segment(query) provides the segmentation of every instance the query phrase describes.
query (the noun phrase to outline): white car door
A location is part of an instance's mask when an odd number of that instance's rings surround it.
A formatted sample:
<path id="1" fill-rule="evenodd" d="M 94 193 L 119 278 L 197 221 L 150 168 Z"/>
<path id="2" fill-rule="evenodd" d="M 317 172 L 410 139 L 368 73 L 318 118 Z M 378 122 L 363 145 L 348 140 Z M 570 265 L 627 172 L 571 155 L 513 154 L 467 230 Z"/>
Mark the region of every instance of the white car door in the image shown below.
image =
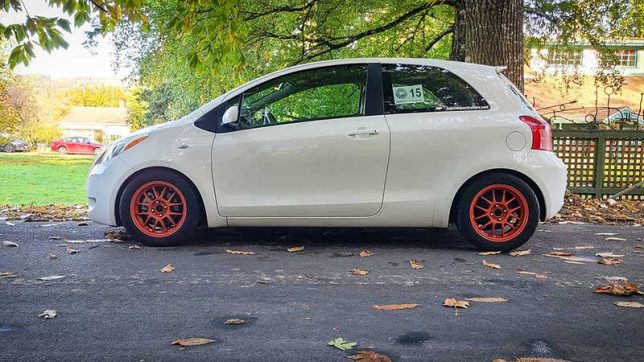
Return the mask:
<path id="1" fill-rule="evenodd" d="M 232 128 L 216 134 L 212 155 L 214 186 L 220 215 L 228 217 L 364 217 L 376 214 L 381 209 L 389 154 L 389 129 L 381 111 L 367 110 L 367 97 L 381 97 L 381 89 L 375 86 L 367 95 L 367 75 L 369 66 L 357 64 L 319 68 L 288 74 L 268 81 L 248 90 L 228 104 L 241 106 L 239 120 Z"/>

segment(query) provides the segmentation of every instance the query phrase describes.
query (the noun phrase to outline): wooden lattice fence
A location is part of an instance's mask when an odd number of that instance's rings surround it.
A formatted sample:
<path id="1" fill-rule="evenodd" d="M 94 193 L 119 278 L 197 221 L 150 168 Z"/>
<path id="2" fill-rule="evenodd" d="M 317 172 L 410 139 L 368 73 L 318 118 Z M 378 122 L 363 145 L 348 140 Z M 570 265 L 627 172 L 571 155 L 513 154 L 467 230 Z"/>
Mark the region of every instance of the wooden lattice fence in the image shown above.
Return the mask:
<path id="1" fill-rule="evenodd" d="M 569 130 L 553 129 L 553 147 L 555 152 L 568 167 L 568 189 L 572 192 L 589 197 L 606 198 L 644 180 L 644 130 Z M 644 188 L 637 188 L 622 196 L 624 198 L 644 200 Z"/>

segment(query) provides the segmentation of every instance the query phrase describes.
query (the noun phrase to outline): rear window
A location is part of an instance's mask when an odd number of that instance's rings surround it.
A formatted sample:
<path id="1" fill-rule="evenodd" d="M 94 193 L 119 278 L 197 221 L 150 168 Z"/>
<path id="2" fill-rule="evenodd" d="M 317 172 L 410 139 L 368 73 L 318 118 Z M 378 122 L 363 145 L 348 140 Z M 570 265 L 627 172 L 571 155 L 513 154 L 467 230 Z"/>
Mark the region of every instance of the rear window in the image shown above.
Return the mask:
<path id="1" fill-rule="evenodd" d="M 394 64 L 396 65 L 383 65 L 383 76 L 385 111 L 387 114 L 396 113 L 428 112 L 449 111 L 476 110 L 489 109 L 489 105 L 477 91 L 461 78 L 446 70 L 435 66 Z"/>

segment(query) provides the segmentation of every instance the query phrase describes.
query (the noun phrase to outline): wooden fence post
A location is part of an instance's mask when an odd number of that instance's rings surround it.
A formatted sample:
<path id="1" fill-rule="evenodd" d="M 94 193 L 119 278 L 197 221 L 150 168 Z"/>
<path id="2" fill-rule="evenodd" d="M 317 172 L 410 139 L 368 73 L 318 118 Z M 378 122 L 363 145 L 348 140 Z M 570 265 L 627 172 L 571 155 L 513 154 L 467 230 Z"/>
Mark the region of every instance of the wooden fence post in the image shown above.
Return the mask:
<path id="1" fill-rule="evenodd" d="M 595 198 L 600 199 L 602 198 L 602 191 L 604 179 L 604 175 L 606 144 L 606 136 L 605 132 L 598 132 L 597 134 L 594 167 L 594 178 Z"/>

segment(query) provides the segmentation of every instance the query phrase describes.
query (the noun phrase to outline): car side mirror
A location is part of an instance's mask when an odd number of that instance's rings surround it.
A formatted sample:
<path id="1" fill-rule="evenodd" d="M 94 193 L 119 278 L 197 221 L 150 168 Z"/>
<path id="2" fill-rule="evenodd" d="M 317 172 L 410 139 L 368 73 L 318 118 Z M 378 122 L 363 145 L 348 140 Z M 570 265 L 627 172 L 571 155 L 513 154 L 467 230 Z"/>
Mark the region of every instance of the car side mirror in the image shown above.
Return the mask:
<path id="1" fill-rule="evenodd" d="M 222 117 L 222 125 L 226 125 L 231 124 L 237 122 L 239 114 L 239 110 L 238 106 L 230 106 L 224 113 Z"/>

